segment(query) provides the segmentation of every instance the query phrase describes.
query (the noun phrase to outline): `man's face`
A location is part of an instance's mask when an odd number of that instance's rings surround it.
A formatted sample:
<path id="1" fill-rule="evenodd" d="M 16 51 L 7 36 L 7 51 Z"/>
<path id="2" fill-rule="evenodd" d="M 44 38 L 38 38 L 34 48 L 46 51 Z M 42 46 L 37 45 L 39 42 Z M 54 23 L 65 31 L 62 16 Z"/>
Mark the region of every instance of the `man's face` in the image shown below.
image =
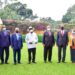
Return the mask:
<path id="1" fill-rule="evenodd" d="M 75 30 L 73 30 L 72 34 L 75 35 Z"/>
<path id="2" fill-rule="evenodd" d="M 6 29 L 4 26 L 3 30 L 5 31 Z"/>
<path id="3" fill-rule="evenodd" d="M 61 30 L 64 30 L 64 26 L 63 27 L 62 25 Z"/>
<path id="4" fill-rule="evenodd" d="M 31 28 L 30 33 L 33 33 L 33 30 Z"/>
<path id="5" fill-rule="evenodd" d="M 19 33 L 18 29 L 17 31 L 16 29 L 16 33 Z"/>
<path id="6" fill-rule="evenodd" d="M 50 27 L 47 27 L 47 31 L 50 31 L 51 30 Z"/>

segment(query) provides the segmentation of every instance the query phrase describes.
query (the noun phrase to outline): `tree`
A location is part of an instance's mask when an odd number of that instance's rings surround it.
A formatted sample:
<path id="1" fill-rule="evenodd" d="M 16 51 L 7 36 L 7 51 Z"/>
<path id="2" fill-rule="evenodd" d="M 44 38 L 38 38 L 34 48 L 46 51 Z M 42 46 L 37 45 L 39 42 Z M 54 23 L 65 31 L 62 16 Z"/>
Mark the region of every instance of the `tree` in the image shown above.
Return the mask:
<path id="1" fill-rule="evenodd" d="M 12 1 L 10 2 L 15 1 L 19 1 L 17 0 L 4 0 L 4 3 L 7 4 L 8 4 L 9 1 Z"/>
<path id="2" fill-rule="evenodd" d="M 45 22 L 52 25 L 52 27 L 56 27 L 58 24 L 58 22 L 53 20 L 51 17 L 46 17 L 48 18 L 42 18 L 41 21 L 44 22 Z"/>
<path id="3" fill-rule="evenodd" d="M 26 4 L 23 4 L 19 2 L 15 3 L 14 3 L 6 5 L 3 9 L 0 10 L 0 17 L 3 19 L 10 19 L 21 20 L 23 16 L 23 19 L 30 18 L 33 14 L 33 13 L 32 9 L 28 9 Z"/>
<path id="4" fill-rule="evenodd" d="M 75 20 L 75 5 L 74 5 L 68 9 L 66 14 L 63 16 L 62 21 L 62 22 L 67 23 L 74 21 Z M 71 21 L 71 20 L 72 20 L 73 21 Z M 74 19 L 74 20 L 73 20 L 73 19 Z"/>

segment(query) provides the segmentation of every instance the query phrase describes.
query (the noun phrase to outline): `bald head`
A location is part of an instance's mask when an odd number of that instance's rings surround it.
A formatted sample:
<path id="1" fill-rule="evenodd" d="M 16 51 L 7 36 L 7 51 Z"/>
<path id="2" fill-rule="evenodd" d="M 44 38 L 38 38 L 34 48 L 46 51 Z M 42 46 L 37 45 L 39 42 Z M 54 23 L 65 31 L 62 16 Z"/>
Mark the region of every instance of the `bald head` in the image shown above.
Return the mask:
<path id="1" fill-rule="evenodd" d="M 20 33 L 18 32 L 20 31 L 18 27 L 16 27 L 15 30 L 16 33 Z"/>

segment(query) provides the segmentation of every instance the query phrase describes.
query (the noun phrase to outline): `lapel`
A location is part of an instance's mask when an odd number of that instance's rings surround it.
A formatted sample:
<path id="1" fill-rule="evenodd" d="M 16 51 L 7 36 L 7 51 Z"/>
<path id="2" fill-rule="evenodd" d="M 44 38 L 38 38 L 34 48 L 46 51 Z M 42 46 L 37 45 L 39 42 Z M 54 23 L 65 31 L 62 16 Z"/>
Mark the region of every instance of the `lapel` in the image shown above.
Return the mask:
<path id="1" fill-rule="evenodd" d="M 73 36 L 72 40 L 72 44 L 75 45 L 75 36 Z"/>
<path id="2" fill-rule="evenodd" d="M 19 35 L 18 39 L 20 39 L 21 35 L 20 37 L 20 33 L 18 33 L 18 37 Z M 17 41 L 17 37 L 15 33 L 15 35 Z"/>
<path id="3" fill-rule="evenodd" d="M 62 35 L 61 30 L 59 33 L 60 36 L 63 37 L 65 35 L 65 29 L 64 32 L 63 36 Z"/>
<path id="4" fill-rule="evenodd" d="M 51 31 L 46 33 L 48 34 L 49 38 L 51 35 Z M 49 33 L 50 33 L 50 34 L 49 35 Z"/>
<path id="5" fill-rule="evenodd" d="M 16 34 L 14 34 L 14 38 L 17 40 Z"/>

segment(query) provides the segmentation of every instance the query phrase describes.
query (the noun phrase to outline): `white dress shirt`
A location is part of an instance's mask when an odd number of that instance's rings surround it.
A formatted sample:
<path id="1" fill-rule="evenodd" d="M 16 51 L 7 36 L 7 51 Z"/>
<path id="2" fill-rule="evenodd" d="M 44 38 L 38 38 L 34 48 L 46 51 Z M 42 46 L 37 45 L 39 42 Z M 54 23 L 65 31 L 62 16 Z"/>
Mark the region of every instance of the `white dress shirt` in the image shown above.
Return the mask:
<path id="1" fill-rule="evenodd" d="M 19 40 L 19 33 L 16 33 L 17 40 Z"/>
<path id="2" fill-rule="evenodd" d="M 38 42 L 38 38 L 36 34 L 37 33 L 32 32 L 34 33 L 28 33 L 26 36 L 25 40 L 27 44 L 29 50 L 31 48 L 36 48 L 36 44 L 34 44 Z M 32 44 L 29 43 L 32 42 Z"/>
<path id="3" fill-rule="evenodd" d="M 63 30 L 61 30 L 61 34 L 64 34 L 65 31 Z"/>

